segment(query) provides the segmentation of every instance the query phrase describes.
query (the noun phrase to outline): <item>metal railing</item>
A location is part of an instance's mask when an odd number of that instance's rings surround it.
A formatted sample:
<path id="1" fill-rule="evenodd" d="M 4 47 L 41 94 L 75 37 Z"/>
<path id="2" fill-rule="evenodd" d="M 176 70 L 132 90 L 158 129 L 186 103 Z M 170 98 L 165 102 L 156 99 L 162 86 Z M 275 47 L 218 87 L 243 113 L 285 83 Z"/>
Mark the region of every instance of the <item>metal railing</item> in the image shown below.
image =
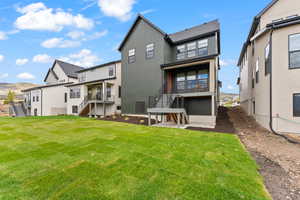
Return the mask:
<path id="1" fill-rule="evenodd" d="M 89 103 L 89 102 L 93 101 L 98 102 L 96 101 L 100 102 L 104 102 L 102 103 L 109 102 L 114 102 L 115 99 L 113 95 L 104 97 L 102 93 L 98 93 L 95 95 L 90 95 L 90 94 L 85 96 L 82 102 L 79 106 L 79 112 L 81 112 L 83 108 L 84 109 Z"/>

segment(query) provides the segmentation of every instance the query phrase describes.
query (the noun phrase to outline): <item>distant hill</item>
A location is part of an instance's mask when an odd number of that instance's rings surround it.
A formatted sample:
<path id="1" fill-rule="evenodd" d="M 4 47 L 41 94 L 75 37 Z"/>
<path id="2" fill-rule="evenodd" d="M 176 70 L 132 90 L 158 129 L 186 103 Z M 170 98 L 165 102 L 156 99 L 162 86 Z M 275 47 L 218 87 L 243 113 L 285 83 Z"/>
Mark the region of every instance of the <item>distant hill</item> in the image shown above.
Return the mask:
<path id="1" fill-rule="evenodd" d="M 29 88 L 38 86 L 37 84 L 29 83 L 19 82 L 21 83 L 0 83 L 0 100 L 1 100 L 5 99 L 7 95 L 10 90 L 14 92 L 15 92 L 17 99 L 22 99 L 23 97 L 22 90 L 27 89 Z"/>
<path id="2" fill-rule="evenodd" d="M 221 93 L 220 98 L 220 105 L 225 106 L 234 106 L 239 105 L 240 102 L 238 101 L 240 101 L 239 96 L 239 94 L 225 93 Z"/>

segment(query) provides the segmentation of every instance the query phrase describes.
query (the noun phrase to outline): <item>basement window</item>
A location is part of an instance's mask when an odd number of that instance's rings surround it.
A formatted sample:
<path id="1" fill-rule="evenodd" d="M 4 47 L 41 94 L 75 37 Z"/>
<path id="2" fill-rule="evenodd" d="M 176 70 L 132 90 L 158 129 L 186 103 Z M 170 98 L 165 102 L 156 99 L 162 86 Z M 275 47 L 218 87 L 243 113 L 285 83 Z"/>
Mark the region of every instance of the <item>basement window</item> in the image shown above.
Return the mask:
<path id="1" fill-rule="evenodd" d="M 289 68 L 291 69 L 300 68 L 300 34 L 294 34 L 289 36 Z"/>
<path id="2" fill-rule="evenodd" d="M 74 106 L 73 104 L 72 109 L 72 114 L 77 114 L 78 112 L 78 106 Z"/>
<path id="3" fill-rule="evenodd" d="M 294 94 L 293 97 L 293 113 L 294 117 L 300 117 L 300 93 L 296 94 Z"/>

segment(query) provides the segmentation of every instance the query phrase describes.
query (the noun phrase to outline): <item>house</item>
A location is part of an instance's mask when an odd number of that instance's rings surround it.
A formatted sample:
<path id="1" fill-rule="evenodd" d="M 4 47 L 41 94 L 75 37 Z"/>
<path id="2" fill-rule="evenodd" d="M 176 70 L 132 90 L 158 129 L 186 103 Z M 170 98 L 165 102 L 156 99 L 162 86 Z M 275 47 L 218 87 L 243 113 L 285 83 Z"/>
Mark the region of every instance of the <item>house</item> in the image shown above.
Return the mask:
<path id="1" fill-rule="evenodd" d="M 215 126 L 219 95 L 219 85 L 218 78 L 220 47 L 220 26 L 217 20 L 206 23 L 178 32 L 171 34 L 167 34 L 147 19 L 139 14 L 119 47 L 122 57 L 122 113 L 127 115 L 150 116 L 161 116 L 160 120 L 164 122 L 174 122 L 179 124 L 183 124 L 187 123 L 194 126 L 214 127 Z"/>
<path id="2" fill-rule="evenodd" d="M 55 60 L 51 68 L 49 69 L 47 74 L 44 79 L 45 85 L 31 88 L 24 90 L 23 91 L 25 98 L 25 114 L 33 116 L 41 116 L 60 115 L 67 114 L 67 105 L 68 97 L 67 99 L 68 90 L 65 86 L 69 84 L 78 82 L 76 72 L 84 68 L 78 66 L 67 63 L 59 60 Z"/>
<path id="3" fill-rule="evenodd" d="M 240 76 L 238 82 L 240 89 L 240 97 L 241 105 L 248 115 L 253 116 L 260 125 L 277 133 L 300 133 L 300 58 L 300 0 L 273 0 L 259 13 L 255 16 L 247 39 L 243 46 L 238 63 L 240 70 Z"/>
<path id="4" fill-rule="evenodd" d="M 68 89 L 67 115 L 75 115 L 95 117 L 117 114 L 121 114 L 121 62 L 118 60 L 93 67 L 84 69 L 77 71 L 78 81 L 79 82 L 71 84 L 65 85 Z"/>

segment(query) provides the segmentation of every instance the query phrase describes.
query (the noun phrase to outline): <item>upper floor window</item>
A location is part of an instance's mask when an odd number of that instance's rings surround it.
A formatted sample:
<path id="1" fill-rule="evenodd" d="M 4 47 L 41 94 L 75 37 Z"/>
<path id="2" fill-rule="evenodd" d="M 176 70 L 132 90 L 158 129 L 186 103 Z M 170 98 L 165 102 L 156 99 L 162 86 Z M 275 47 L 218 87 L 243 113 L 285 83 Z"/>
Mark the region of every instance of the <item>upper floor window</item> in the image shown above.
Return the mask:
<path id="1" fill-rule="evenodd" d="M 71 88 L 70 91 L 70 99 L 79 98 L 80 98 L 80 88 Z"/>
<path id="2" fill-rule="evenodd" d="M 114 75 L 114 66 L 110 66 L 109 69 L 109 77 L 115 76 Z"/>
<path id="3" fill-rule="evenodd" d="M 293 113 L 294 117 L 300 117 L 300 93 L 298 94 L 294 94 L 293 97 Z"/>
<path id="4" fill-rule="evenodd" d="M 135 56 L 135 49 L 130 49 L 128 52 L 128 62 L 130 63 L 134 63 L 136 59 Z"/>
<path id="5" fill-rule="evenodd" d="M 33 96 L 33 102 L 35 102 L 35 96 Z"/>
<path id="6" fill-rule="evenodd" d="M 206 39 L 198 41 L 198 50 L 199 56 L 203 56 L 208 55 L 208 39 Z"/>
<path id="7" fill-rule="evenodd" d="M 192 43 L 188 43 L 187 46 L 187 51 L 188 49 L 187 53 L 187 57 L 191 58 L 189 57 L 195 57 L 196 55 L 196 42 L 190 42 Z"/>
<path id="8" fill-rule="evenodd" d="M 257 59 L 256 62 L 256 66 L 255 75 L 256 83 L 260 82 L 259 81 L 259 59 Z"/>
<path id="9" fill-rule="evenodd" d="M 186 58 L 185 57 L 186 49 L 185 45 L 181 45 L 177 46 L 177 58 L 178 60 Z"/>
<path id="10" fill-rule="evenodd" d="M 153 58 L 154 56 L 154 43 L 150 43 L 152 44 L 148 44 L 146 47 L 146 58 L 149 59 Z"/>
<path id="11" fill-rule="evenodd" d="M 289 35 L 289 68 L 291 69 L 300 68 L 300 34 Z"/>
<path id="12" fill-rule="evenodd" d="M 268 43 L 265 49 L 265 75 L 269 74 L 271 69 L 271 65 L 270 54 L 270 44 Z"/>
<path id="13" fill-rule="evenodd" d="M 86 80 L 86 73 L 81 73 L 78 75 L 79 81 L 80 82 L 85 82 Z"/>

